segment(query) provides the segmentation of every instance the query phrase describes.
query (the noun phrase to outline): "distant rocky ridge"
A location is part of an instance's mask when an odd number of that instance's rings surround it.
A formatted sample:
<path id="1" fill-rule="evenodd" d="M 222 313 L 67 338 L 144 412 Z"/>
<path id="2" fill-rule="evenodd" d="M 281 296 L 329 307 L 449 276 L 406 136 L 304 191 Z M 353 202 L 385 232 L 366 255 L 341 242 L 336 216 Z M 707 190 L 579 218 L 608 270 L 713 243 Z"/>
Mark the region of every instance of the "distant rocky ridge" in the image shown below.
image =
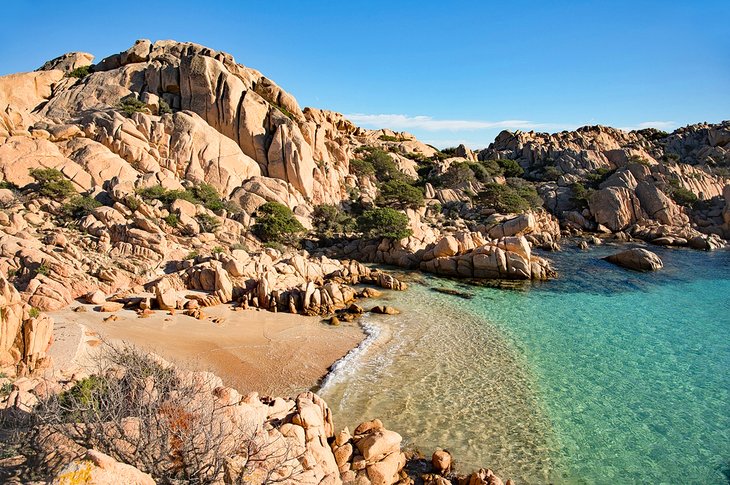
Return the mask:
<path id="1" fill-rule="evenodd" d="M 681 128 L 670 134 L 649 130 L 627 132 L 609 127 L 597 126 L 584 127 L 575 131 L 552 134 L 528 132 L 502 132 L 489 147 L 478 154 L 480 159 L 505 158 L 516 160 L 525 170 L 526 177 L 540 181 L 539 189 L 547 209 L 566 222 L 567 226 L 582 230 L 614 232 L 626 231 L 635 237 L 650 241 L 660 239 L 660 243 L 682 245 L 694 239 L 693 246 L 700 248 L 717 247 L 720 243 L 715 239 L 708 239 L 707 235 L 730 238 L 730 221 L 726 188 L 730 180 L 730 120 L 717 125 L 701 124 Z M 594 181 L 604 175 L 581 211 L 576 202 L 575 185 Z M 699 210 L 680 206 L 670 195 L 679 191 L 704 202 Z"/>

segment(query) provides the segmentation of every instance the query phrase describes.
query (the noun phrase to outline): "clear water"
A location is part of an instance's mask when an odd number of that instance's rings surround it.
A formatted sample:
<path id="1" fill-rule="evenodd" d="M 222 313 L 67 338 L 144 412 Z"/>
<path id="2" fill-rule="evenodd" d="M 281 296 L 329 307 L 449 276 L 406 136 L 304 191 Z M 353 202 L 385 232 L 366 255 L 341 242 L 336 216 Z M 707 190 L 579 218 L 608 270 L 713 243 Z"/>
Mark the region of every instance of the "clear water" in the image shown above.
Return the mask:
<path id="1" fill-rule="evenodd" d="M 658 273 L 635 273 L 615 267 L 599 259 L 619 248 L 602 246 L 589 252 L 569 251 L 550 254 L 560 273 L 560 280 L 511 289 L 477 288 L 426 276 L 408 292 L 385 295 L 403 314 L 390 317 L 368 316 L 366 323 L 374 333 L 368 344 L 339 366 L 320 391 L 332 407 L 337 427 L 377 417 L 404 436 L 406 443 L 428 453 L 438 446 L 448 446 L 464 470 L 484 465 L 521 483 L 609 484 L 614 483 L 679 483 L 724 484 L 730 483 L 730 251 L 705 252 L 651 248 L 663 258 L 666 267 Z M 471 301 L 430 291 L 436 286 L 454 288 L 474 294 Z"/>

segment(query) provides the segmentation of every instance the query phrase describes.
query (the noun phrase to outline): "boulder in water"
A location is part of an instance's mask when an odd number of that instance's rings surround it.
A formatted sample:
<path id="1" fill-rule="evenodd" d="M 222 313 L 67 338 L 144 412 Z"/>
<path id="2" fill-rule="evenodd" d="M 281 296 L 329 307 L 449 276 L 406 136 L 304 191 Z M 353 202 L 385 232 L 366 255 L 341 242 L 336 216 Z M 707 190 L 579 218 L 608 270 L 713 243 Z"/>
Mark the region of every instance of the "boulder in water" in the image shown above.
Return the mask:
<path id="1" fill-rule="evenodd" d="M 663 266 L 662 260 L 654 253 L 645 249 L 637 248 L 633 248 L 604 258 L 605 260 L 622 267 L 640 271 L 655 271 L 661 269 Z"/>

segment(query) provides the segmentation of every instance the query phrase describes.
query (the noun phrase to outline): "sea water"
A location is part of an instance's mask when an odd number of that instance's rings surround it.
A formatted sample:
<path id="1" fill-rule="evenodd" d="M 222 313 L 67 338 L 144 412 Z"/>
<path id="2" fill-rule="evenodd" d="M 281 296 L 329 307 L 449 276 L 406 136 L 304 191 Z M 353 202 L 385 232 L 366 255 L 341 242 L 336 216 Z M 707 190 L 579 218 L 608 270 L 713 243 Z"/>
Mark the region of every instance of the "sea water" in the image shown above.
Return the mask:
<path id="1" fill-rule="evenodd" d="M 459 282 L 426 276 L 414 281 L 407 292 L 387 292 L 382 301 L 403 310 L 398 316 L 367 315 L 363 322 L 372 337 L 336 367 L 319 390 L 333 410 L 337 428 L 377 417 L 404 436 L 405 445 L 429 453 L 438 446 L 450 449 L 463 472 L 481 466 L 492 467 L 500 476 L 531 484 L 683 483 L 726 484 L 730 481 L 730 250 L 708 252 L 650 247 L 664 259 L 664 270 L 642 274 L 613 266 L 600 258 L 624 247 L 600 246 L 587 251 L 569 250 L 549 254 L 561 276 L 555 281 L 503 287 L 472 287 Z M 432 291 L 439 287 L 469 293 L 471 300 Z"/>

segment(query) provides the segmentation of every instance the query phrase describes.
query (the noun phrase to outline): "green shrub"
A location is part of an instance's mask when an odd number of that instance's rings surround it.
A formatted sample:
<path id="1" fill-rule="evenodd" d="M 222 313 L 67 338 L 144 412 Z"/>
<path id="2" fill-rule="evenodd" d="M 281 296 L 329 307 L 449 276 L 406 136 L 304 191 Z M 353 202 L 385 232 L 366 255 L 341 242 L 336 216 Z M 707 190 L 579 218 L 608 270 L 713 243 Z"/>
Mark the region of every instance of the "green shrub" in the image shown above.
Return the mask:
<path id="1" fill-rule="evenodd" d="M 192 260 L 196 259 L 199 255 L 199 252 L 196 250 L 191 250 L 184 258 L 184 260 Z"/>
<path id="2" fill-rule="evenodd" d="M 196 215 L 196 219 L 200 226 L 200 230 L 205 233 L 209 232 L 212 233 L 216 231 L 220 228 L 221 224 L 219 219 L 206 213 L 201 213 Z"/>
<path id="3" fill-rule="evenodd" d="M 337 207 L 332 205 L 324 204 L 315 207 L 312 214 L 313 224 L 316 232 L 319 237 L 325 237 L 330 238 L 337 234 L 345 233 L 354 228 L 354 222 L 352 218 Z"/>
<path id="4" fill-rule="evenodd" d="M 364 160 L 357 159 L 350 160 L 349 168 L 350 174 L 355 175 L 361 177 L 368 176 L 372 176 L 375 174 L 375 170 L 372 164 Z"/>
<path id="5" fill-rule="evenodd" d="M 563 171 L 558 167 L 554 165 L 548 165 L 543 168 L 543 177 L 545 180 L 549 180 L 556 181 L 562 174 L 563 176 Z"/>
<path id="6" fill-rule="evenodd" d="M 392 157 L 387 152 L 380 149 L 367 147 L 367 154 L 363 157 L 363 161 L 370 164 L 373 168 L 375 176 L 379 181 L 383 182 L 399 178 L 407 178 L 407 176 L 400 171 Z"/>
<path id="7" fill-rule="evenodd" d="M 29 314 L 30 318 L 37 318 L 39 317 L 41 312 L 40 311 L 38 308 L 34 307 L 33 307 L 29 310 Z"/>
<path id="8" fill-rule="evenodd" d="M 61 212 L 64 218 L 76 220 L 80 219 L 88 215 L 96 208 L 102 206 L 100 202 L 93 198 L 88 196 L 79 196 L 74 197 L 68 202 L 63 205 L 61 209 Z"/>
<path id="9" fill-rule="evenodd" d="M 288 109 L 283 106 L 277 105 L 275 105 L 281 113 L 288 117 L 289 119 L 294 120 L 295 120 L 294 114 L 289 111 Z"/>
<path id="10" fill-rule="evenodd" d="M 647 166 L 647 167 L 651 167 L 651 163 L 645 158 L 638 155 L 633 155 L 628 159 L 629 163 L 635 163 Z"/>
<path id="11" fill-rule="evenodd" d="M 598 188 L 600 184 L 610 177 L 617 170 L 604 167 L 601 167 L 586 175 L 586 179 L 589 184 L 592 188 Z"/>
<path id="12" fill-rule="evenodd" d="M 474 171 L 468 162 L 457 162 L 451 164 L 446 172 L 440 176 L 436 182 L 439 185 L 447 187 L 453 187 L 468 183 L 477 181 Z"/>
<path id="13" fill-rule="evenodd" d="M 243 250 L 247 252 L 249 252 L 249 249 L 247 245 L 243 243 L 235 243 L 229 247 L 232 250 Z"/>
<path id="14" fill-rule="evenodd" d="M 379 140 L 389 142 L 397 142 L 402 141 L 399 137 L 386 135 L 381 135 L 380 137 L 379 135 Z"/>
<path id="15" fill-rule="evenodd" d="M 214 212 L 218 212 L 225 210 L 230 212 L 234 212 L 238 209 L 228 201 L 223 200 L 215 187 L 206 183 L 202 183 L 189 189 L 181 190 L 169 190 L 159 185 L 140 189 L 137 190 L 138 195 L 147 200 L 158 200 L 167 206 L 176 200 L 184 200 L 196 204 L 200 204 Z"/>
<path id="16" fill-rule="evenodd" d="M 90 74 L 92 66 L 89 65 L 87 66 L 78 67 L 68 73 L 67 72 L 67 77 L 81 79 L 85 77 Z"/>
<path id="17" fill-rule="evenodd" d="M 172 113 L 172 110 L 168 103 L 163 99 L 159 99 L 158 110 L 158 115 L 161 115 L 168 114 Z"/>
<path id="18" fill-rule="evenodd" d="M 73 387 L 62 393 L 58 396 L 60 407 L 64 411 L 65 418 L 71 421 L 80 420 L 78 413 L 82 410 L 92 412 L 98 412 L 101 402 L 106 398 L 107 386 L 107 382 L 103 377 L 92 375 L 77 382 Z"/>
<path id="19" fill-rule="evenodd" d="M 134 94 L 131 94 L 121 99 L 117 106 L 117 107 L 125 116 L 130 117 L 135 113 L 145 111 L 147 107 L 145 103 L 136 98 Z"/>
<path id="20" fill-rule="evenodd" d="M 580 208 L 584 208 L 588 207 L 588 201 L 591 194 L 591 190 L 587 189 L 583 184 L 579 183 L 575 183 L 571 185 L 572 195 L 571 199 L 574 203 L 574 204 Z"/>
<path id="21" fill-rule="evenodd" d="M 280 253 L 284 253 L 286 250 L 286 246 L 278 242 L 270 241 L 272 242 L 266 242 L 263 246 L 266 248 L 274 249 L 280 252 Z"/>
<path id="22" fill-rule="evenodd" d="M 52 168 L 34 168 L 29 171 L 30 176 L 36 181 L 37 187 L 37 192 L 42 195 L 53 198 L 57 200 L 62 200 L 74 195 L 77 193 L 72 183 L 59 170 Z"/>
<path id="23" fill-rule="evenodd" d="M 15 191 L 19 189 L 19 187 L 13 183 L 6 180 L 2 180 L 4 181 L 0 181 L 0 189 L 6 189 Z"/>
<path id="24" fill-rule="evenodd" d="M 448 157 L 452 157 L 456 156 L 457 147 L 448 147 L 441 150 L 440 151 L 440 152 Z"/>
<path id="25" fill-rule="evenodd" d="M 687 189 L 683 187 L 676 187 L 671 190 L 671 196 L 674 201 L 678 204 L 684 206 L 690 207 L 697 203 L 699 199 L 694 193 Z"/>
<path id="26" fill-rule="evenodd" d="M 36 273 L 44 276 L 48 276 L 50 273 L 50 267 L 44 263 L 41 263 L 36 270 Z"/>
<path id="27" fill-rule="evenodd" d="M 225 252 L 225 250 L 223 247 L 219 246 L 215 246 L 211 251 L 212 254 L 219 254 Z"/>
<path id="28" fill-rule="evenodd" d="M 409 226 L 409 221 L 407 216 L 403 213 L 391 208 L 376 208 L 366 211 L 359 217 L 357 221 L 359 231 L 363 233 L 366 237 L 382 237 L 396 239 L 403 239 L 413 234 Z"/>
<path id="29" fill-rule="evenodd" d="M 522 167 L 514 160 L 508 159 L 499 159 L 495 161 L 501 168 L 505 177 L 519 177 L 523 175 L 524 171 Z"/>
<path id="30" fill-rule="evenodd" d="M 501 213 L 515 213 L 522 212 L 542 206 L 542 201 L 533 186 L 528 182 L 522 179 L 510 178 L 507 184 L 503 185 L 495 183 L 485 184 L 484 189 L 478 194 L 477 199 L 480 204 L 490 207 Z"/>
<path id="31" fill-rule="evenodd" d="M 275 202 L 267 202 L 256 210 L 257 214 L 256 223 L 252 228 L 255 235 L 260 238 L 263 242 L 273 242 L 284 243 L 294 245 L 298 242 L 305 230 L 301 223 L 298 221 L 290 209 L 282 204 Z"/>
<path id="32" fill-rule="evenodd" d="M 180 222 L 179 218 L 177 214 L 172 213 L 162 219 L 170 226 L 174 228 L 178 227 L 178 226 Z"/>
<path id="33" fill-rule="evenodd" d="M 9 395 L 13 390 L 13 384 L 10 382 L 4 382 L 0 388 L 0 397 L 5 397 Z"/>
<path id="34" fill-rule="evenodd" d="M 127 207 L 133 212 L 137 210 L 138 210 L 141 205 L 141 202 L 135 197 L 131 195 L 127 195 L 129 196 L 126 196 L 124 202 Z"/>
<path id="35" fill-rule="evenodd" d="M 412 185 L 402 179 L 392 179 L 381 184 L 379 188 L 380 192 L 376 201 L 377 205 L 394 207 L 399 208 L 409 208 L 416 209 L 422 206 L 424 201 L 424 194 L 421 188 Z"/>

